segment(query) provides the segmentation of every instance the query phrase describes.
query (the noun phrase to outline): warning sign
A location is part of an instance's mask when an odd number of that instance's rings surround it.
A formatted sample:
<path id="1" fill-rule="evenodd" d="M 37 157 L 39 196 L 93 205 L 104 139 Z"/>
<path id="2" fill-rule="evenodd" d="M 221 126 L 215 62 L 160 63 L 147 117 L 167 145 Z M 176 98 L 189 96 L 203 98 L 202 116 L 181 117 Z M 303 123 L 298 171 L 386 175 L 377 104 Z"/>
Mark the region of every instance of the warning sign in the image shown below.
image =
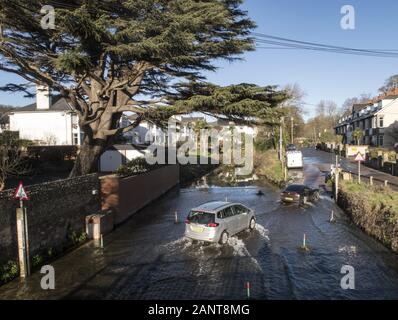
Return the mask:
<path id="1" fill-rule="evenodd" d="M 355 158 L 355 161 L 360 162 L 366 161 L 365 160 L 365 159 L 363 155 L 359 152 L 358 153 Z"/>
<path id="2" fill-rule="evenodd" d="M 22 181 L 21 181 L 15 193 L 14 197 L 15 199 L 24 200 L 29 200 L 29 198 L 24 188 Z"/>

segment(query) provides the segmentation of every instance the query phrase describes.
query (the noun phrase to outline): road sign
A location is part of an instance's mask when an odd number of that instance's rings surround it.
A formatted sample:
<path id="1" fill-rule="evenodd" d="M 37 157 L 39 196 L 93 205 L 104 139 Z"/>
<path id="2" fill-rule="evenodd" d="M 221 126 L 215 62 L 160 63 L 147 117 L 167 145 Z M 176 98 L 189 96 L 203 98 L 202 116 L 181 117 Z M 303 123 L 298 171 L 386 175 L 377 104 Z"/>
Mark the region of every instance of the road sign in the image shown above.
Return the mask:
<path id="1" fill-rule="evenodd" d="M 360 162 L 366 161 L 365 160 L 365 159 L 363 155 L 359 152 L 358 152 L 356 156 L 355 161 Z"/>
<path id="2" fill-rule="evenodd" d="M 15 193 L 14 197 L 15 199 L 19 199 L 20 201 L 24 201 L 29 200 L 29 198 L 24 188 L 22 181 L 21 181 Z"/>

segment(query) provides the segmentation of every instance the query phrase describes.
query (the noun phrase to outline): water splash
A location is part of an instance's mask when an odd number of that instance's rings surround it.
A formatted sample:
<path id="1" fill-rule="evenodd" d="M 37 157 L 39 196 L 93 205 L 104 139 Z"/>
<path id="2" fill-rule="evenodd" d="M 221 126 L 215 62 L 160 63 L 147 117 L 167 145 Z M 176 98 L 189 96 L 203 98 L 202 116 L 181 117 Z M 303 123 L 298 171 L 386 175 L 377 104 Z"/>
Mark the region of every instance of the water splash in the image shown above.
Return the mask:
<path id="1" fill-rule="evenodd" d="M 346 246 L 339 247 L 338 252 L 341 253 L 346 253 L 350 255 L 356 255 L 357 253 L 357 247 L 352 245 L 350 246 L 346 245 Z"/>
<path id="2" fill-rule="evenodd" d="M 270 241 L 269 234 L 269 230 L 265 228 L 261 225 L 257 223 L 255 229 L 257 230 L 261 237 L 262 237 L 268 241 Z"/>

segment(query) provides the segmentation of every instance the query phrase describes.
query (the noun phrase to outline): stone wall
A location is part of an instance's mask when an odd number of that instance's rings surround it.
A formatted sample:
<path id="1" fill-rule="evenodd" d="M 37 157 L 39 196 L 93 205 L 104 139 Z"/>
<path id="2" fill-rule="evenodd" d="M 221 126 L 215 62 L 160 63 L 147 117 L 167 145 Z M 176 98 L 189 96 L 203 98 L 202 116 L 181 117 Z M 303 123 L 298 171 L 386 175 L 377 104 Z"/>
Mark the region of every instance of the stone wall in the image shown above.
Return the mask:
<path id="1" fill-rule="evenodd" d="M 98 176 L 95 174 L 76 178 L 35 185 L 25 188 L 31 200 L 25 202 L 27 209 L 29 237 L 31 256 L 49 249 L 55 249 L 57 253 L 74 243 L 74 239 L 82 234 L 85 229 L 85 217 L 90 214 L 96 213 L 100 208 L 100 193 L 93 194 L 93 190 L 99 190 L 99 183 Z M 7 190 L 0 193 L 0 264 L 5 261 L 17 259 L 16 220 L 16 207 L 20 204 L 13 198 L 14 190 Z"/>

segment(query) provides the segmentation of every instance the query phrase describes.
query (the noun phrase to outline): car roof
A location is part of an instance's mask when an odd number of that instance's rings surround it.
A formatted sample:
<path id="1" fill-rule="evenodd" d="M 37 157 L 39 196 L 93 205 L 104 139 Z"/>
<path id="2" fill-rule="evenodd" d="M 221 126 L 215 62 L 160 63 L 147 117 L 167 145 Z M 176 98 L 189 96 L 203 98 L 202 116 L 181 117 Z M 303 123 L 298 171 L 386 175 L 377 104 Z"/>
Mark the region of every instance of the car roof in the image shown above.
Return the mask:
<path id="1" fill-rule="evenodd" d="M 228 202 L 222 201 L 214 201 L 212 202 L 208 202 L 201 205 L 192 209 L 192 211 L 196 211 L 213 212 L 217 212 L 227 207 L 234 205 L 239 205 L 241 204 Z"/>
<path id="2" fill-rule="evenodd" d="M 308 186 L 300 184 L 290 184 L 292 185 L 288 185 L 286 188 L 286 189 L 291 188 L 308 188 Z"/>

